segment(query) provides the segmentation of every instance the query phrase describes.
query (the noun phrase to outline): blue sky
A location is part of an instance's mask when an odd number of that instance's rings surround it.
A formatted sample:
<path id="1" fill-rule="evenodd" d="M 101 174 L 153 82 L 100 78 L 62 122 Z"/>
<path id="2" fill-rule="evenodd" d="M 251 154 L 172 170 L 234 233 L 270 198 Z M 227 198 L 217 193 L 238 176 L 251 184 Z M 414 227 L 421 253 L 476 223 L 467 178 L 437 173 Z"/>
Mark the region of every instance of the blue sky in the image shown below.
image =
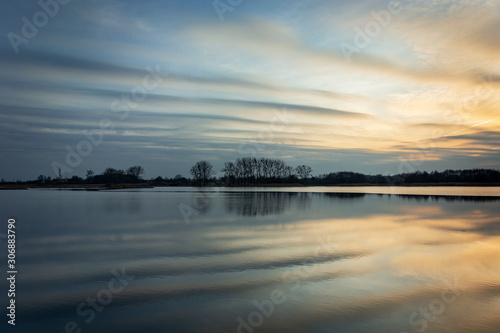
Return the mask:
<path id="1" fill-rule="evenodd" d="M 345 170 L 385 174 L 421 170 L 475 168 L 499 168 L 500 119 L 499 115 L 500 49 L 500 14 L 498 1 L 284 1 L 159 1 L 77 0 L 56 2 L 50 0 L 2 3 L 0 13 L 0 116 L 2 160 L 0 166 L 0 176 L 7 180 L 35 178 L 40 174 L 53 176 L 60 167 L 65 176 L 84 175 L 89 168 L 99 173 L 107 167 L 124 168 L 138 164 L 145 166 L 146 177 L 188 175 L 189 167 L 200 159 L 210 160 L 219 171 L 223 162 L 250 155 L 281 158 L 291 165 L 310 164 L 316 174 Z"/>

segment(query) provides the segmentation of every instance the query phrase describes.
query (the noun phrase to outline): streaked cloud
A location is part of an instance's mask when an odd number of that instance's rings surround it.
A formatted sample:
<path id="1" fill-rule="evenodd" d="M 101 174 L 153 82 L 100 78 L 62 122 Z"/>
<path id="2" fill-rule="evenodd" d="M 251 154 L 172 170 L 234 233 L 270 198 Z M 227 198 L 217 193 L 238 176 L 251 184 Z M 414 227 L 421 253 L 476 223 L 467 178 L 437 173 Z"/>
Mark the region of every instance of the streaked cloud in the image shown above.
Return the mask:
<path id="1" fill-rule="evenodd" d="M 124 168 L 132 164 L 144 164 L 148 176 L 186 174 L 190 165 L 199 159 L 210 159 L 219 170 L 223 161 L 240 157 L 239 146 L 257 140 L 264 148 L 259 155 L 281 157 L 292 165 L 308 161 L 316 173 L 345 170 L 373 173 L 397 173 L 403 161 L 416 160 L 420 170 L 500 166 L 498 155 L 500 68 L 498 53 L 499 4 L 495 1 L 404 1 L 404 8 L 373 36 L 348 62 L 340 47 L 341 43 L 354 43 L 357 31 L 363 31 L 376 14 L 388 9 L 388 1 L 335 2 L 257 1 L 239 6 L 222 23 L 210 3 L 169 1 L 144 4 L 113 0 L 77 2 L 68 4 L 16 54 L 6 37 L 0 44 L 0 114 L 3 139 L 1 145 L 6 158 L 0 166 L 0 176 L 7 178 L 35 178 L 38 173 L 51 174 L 51 162 L 65 160 L 65 146 L 74 146 L 86 137 L 81 133 L 99 128 L 100 120 L 110 119 L 116 129 L 105 133 L 103 141 L 72 173 L 82 175 L 88 167 L 99 171 L 108 166 Z M 131 94 L 156 67 L 161 81 L 138 103 L 130 103 L 128 116 L 123 119 L 113 110 L 112 102 Z M 21 33 L 22 16 L 28 17 L 40 9 L 35 3 L 22 2 L 6 5 L 0 31 Z"/>

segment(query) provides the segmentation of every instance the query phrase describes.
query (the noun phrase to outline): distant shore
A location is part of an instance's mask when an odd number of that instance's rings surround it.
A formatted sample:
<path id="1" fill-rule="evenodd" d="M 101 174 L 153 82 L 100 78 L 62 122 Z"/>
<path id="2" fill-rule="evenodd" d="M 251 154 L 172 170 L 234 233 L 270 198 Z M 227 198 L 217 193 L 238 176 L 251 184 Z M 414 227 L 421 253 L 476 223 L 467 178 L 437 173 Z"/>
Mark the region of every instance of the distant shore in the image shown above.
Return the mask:
<path id="1" fill-rule="evenodd" d="M 157 186 L 145 183 L 135 183 L 133 184 L 4 184 L 0 185 L 0 190 L 25 190 L 30 188 L 35 189 L 71 189 L 94 190 L 103 190 L 122 189 L 145 188 L 153 188 Z"/>
<path id="2" fill-rule="evenodd" d="M 174 186 L 162 184 L 138 183 L 125 183 L 123 184 L 0 184 L 0 190 L 17 190 L 38 189 L 61 189 L 78 190 L 78 189 L 91 191 L 95 190 L 135 189 L 161 187 L 195 187 L 193 186 Z M 288 184 L 279 183 L 273 184 L 245 185 L 231 185 L 229 186 L 214 184 L 209 185 L 205 187 L 225 187 L 229 188 L 240 187 L 250 188 L 267 187 L 389 187 L 393 186 L 398 187 L 434 187 L 453 186 L 476 187 L 500 187 L 500 183 L 463 183 L 452 182 L 448 183 L 417 183 L 407 184 L 403 183 L 399 184 L 380 184 L 366 183 L 346 184 L 324 185 L 306 185 L 298 183 Z"/>

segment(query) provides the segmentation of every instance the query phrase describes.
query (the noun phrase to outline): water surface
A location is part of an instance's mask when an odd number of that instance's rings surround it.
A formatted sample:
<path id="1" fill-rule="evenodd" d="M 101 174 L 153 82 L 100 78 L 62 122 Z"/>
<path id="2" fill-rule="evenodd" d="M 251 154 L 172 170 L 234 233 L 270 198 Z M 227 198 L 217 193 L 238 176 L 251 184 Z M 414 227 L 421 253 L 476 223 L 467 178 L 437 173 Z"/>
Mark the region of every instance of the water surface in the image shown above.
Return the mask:
<path id="1" fill-rule="evenodd" d="M 66 191 L 52 190 L 0 191 L 3 218 L 15 217 L 17 226 L 18 266 L 17 296 L 18 312 L 16 332 L 63 332 L 67 323 L 74 322 L 82 332 L 428 332 L 499 332 L 500 316 L 500 197 L 493 197 L 499 188 L 489 188 L 488 196 L 477 196 L 475 190 L 456 192 L 457 196 L 442 188 L 426 190 L 442 196 L 350 193 L 318 193 L 305 188 L 299 191 L 276 188 L 258 192 L 238 189 L 163 189 L 108 191 Z M 113 279 L 123 277 L 123 285 Z M 2 247 L 2 257 L 6 259 L 6 250 Z"/>

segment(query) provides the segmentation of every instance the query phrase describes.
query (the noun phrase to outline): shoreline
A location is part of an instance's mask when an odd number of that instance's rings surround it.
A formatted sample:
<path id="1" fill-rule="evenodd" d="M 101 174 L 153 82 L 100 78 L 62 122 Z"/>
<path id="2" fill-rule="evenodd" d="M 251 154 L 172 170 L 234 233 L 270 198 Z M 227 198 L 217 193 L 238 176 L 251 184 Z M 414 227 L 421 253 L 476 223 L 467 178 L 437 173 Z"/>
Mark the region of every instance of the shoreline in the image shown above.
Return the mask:
<path id="1" fill-rule="evenodd" d="M 203 187 L 245 188 L 278 187 L 284 188 L 309 187 L 500 187 L 500 183 L 492 183 L 488 184 L 482 183 L 424 183 L 402 184 L 373 184 L 369 183 L 347 184 L 323 185 L 286 184 L 276 184 L 242 185 L 232 185 L 222 186 L 215 184 Z M 198 187 L 196 186 L 174 186 L 162 184 L 136 183 L 129 184 L 125 183 L 123 184 L 10 184 L 0 185 L 0 190 L 16 190 L 39 189 L 59 189 L 96 191 L 101 190 L 132 189 L 136 189 L 162 187 L 183 187 Z"/>
<path id="2" fill-rule="evenodd" d="M 110 190 L 114 189 L 147 188 L 154 188 L 155 186 L 150 184 L 142 183 L 138 183 L 136 184 L 12 184 L 0 185 L 0 190 L 16 190 L 39 189 L 70 189 L 93 190 Z"/>

